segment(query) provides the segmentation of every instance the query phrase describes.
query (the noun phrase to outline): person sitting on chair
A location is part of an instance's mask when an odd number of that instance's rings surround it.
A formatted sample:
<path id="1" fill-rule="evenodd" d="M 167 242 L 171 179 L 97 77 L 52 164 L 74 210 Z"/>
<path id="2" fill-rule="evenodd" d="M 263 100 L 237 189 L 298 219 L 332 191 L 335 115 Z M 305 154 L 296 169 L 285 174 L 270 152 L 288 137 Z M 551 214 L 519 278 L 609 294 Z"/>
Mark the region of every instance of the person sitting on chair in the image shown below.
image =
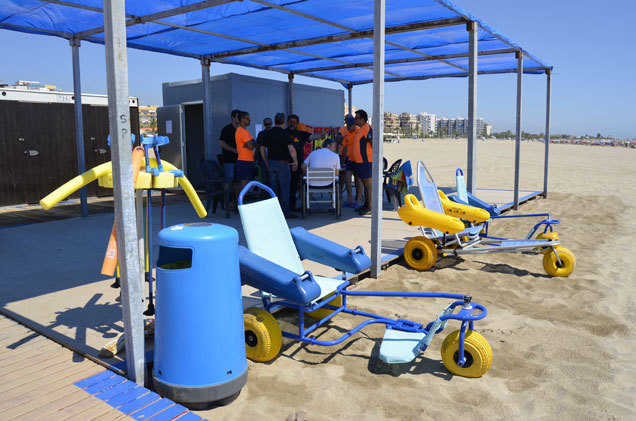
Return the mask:
<path id="1" fill-rule="evenodd" d="M 335 140 L 328 138 L 323 141 L 323 147 L 312 152 L 309 155 L 302 164 L 303 173 L 308 168 L 336 168 L 336 176 L 341 168 L 340 163 L 340 158 L 336 151 L 337 146 Z M 324 180 L 326 181 L 315 181 L 310 184 L 313 186 L 320 187 L 329 186 L 332 182 Z"/>

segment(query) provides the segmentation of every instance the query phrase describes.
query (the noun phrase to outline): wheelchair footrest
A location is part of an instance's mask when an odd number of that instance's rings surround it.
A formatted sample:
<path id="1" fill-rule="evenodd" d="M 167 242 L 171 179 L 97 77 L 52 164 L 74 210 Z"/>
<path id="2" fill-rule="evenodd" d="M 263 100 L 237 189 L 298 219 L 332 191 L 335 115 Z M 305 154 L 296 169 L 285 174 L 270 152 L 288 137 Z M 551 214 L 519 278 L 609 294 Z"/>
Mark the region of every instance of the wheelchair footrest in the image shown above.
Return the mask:
<path id="1" fill-rule="evenodd" d="M 380 347 L 379 356 L 381 360 L 389 364 L 406 363 L 411 362 L 420 352 L 422 341 L 427 334 L 424 332 L 411 332 L 387 328 Z"/>

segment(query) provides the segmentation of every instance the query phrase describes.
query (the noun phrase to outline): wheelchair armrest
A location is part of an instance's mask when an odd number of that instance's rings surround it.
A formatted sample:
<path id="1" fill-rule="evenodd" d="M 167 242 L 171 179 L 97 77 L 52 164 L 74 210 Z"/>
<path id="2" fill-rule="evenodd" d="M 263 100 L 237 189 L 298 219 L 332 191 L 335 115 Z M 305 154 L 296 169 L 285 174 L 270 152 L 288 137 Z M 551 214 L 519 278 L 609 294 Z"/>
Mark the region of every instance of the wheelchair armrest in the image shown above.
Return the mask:
<path id="1" fill-rule="evenodd" d="M 320 288 L 309 271 L 299 275 L 271 261 L 253 253 L 243 246 L 239 246 L 239 262 L 241 278 L 241 283 L 246 284 L 258 289 L 299 304 L 308 304 L 320 296 L 321 292 Z"/>
<path id="2" fill-rule="evenodd" d="M 334 268 L 338 270 L 356 274 L 361 272 L 369 268 L 371 263 L 369 258 L 365 253 L 361 246 L 351 249 L 311 233 L 301 227 L 296 227 L 290 230 L 290 231 L 297 250 L 301 259 L 308 259 Z"/>
<path id="3" fill-rule="evenodd" d="M 457 194 L 450 194 L 446 196 L 454 202 L 461 204 L 468 205 L 470 205 L 469 204 L 462 200 L 461 200 Z"/>

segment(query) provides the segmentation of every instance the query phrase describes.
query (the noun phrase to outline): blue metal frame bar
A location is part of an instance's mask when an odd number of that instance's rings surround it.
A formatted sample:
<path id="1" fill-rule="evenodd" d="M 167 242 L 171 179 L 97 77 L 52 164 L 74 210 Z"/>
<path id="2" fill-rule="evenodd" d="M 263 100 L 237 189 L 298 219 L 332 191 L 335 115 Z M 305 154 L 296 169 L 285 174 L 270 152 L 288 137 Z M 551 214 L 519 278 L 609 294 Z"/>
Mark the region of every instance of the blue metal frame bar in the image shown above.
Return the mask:
<path id="1" fill-rule="evenodd" d="M 402 292 L 380 291 L 350 291 L 346 290 L 341 293 L 345 295 L 358 296 L 372 296 L 395 297 L 408 297 L 431 298 L 443 298 L 463 300 L 468 296 L 461 294 L 444 293 L 432 292 Z"/>
<path id="2" fill-rule="evenodd" d="M 243 205 L 243 200 L 246 193 L 250 190 L 255 187 L 257 187 L 265 191 L 269 194 L 270 194 L 270 197 L 276 197 L 275 193 L 272 189 L 265 185 L 259 182 L 255 181 L 250 181 L 241 191 L 239 194 L 238 201 L 238 205 Z"/>
<path id="3" fill-rule="evenodd" d="M 152 252 L 153 247 L 152 240 L 152 189 L 147 189 L 147 203 L 146 207 L 147 213 L 146 226 L 147 244 L 148 262 L 149 306 L 153 306 L 153 270 L 154 264 Z"/>
<path id="4" fill-rule="evenodd" d="M 166 191 L 163 189 L 161 189 L 161 220 L 160 229 L 164 228 L 166 224 Z"/>
<path id="5" fill-rule="evenodd" d="M 530 214 L 510 215 L 499 215 L 491 216 L 491 219 L 502 219 L 513 218 L 534 217 L 550 217 L 550 213 L 538 213 L 536 214 Z"/>
<path id="6" fill-rule="evenodd" d="M 446 298 L 457 299 L 446 308 L 452 311 L 447 314 L 443 313 L 435 320 L 442 322 L 453 319 L 461 321 L 458 365 L 463 366 L 466 361 L 464 350 L 464 342 L 466 327 L 473 331 L 474 321 L 483 319 L 487 314 L 487 310 L 484 306 L 471 302 L 471 296 L 459 294 L 432 292 L 403 292 L 381 291 L 349 291 L 345 289 L 348 283 L 339 286 L 334 295 L 325 297 L 322 301 L 308 306 L 286 301 L 271 303 L 268 297 L 262 296 L 263 306 L 270 312 L 286 307 L 298 310 L 299 329 L 298 334 L 282 330 L 282 335 L 288 338 L 319 346 L 331 346 L 340 344 L 365 327 L 372 324 L 383 324 L 387 327 L 411 332 L 424 333 L 428 336 L 441 332 L 445 325 L 433 332 L 429 330 L 434 322 L 429 323 L 426 327 L 420 323 L 403 319 L 392 319 L 375 314 L 347 307 L 347 296 L 372 296 L 418 298 Z M 344 313 L 368 318 L 334 340 L 324 341 L 308 336 L 318 328 L 340 313 Z M 305 325 L 305 312 L 311 312 L 321 308 L 333 310 L 330 314 L 307 327 Z M 342 296 L 343 304 L 337 307 L 328 303 L 339 296 Z M 430 340 L 422 345 L 420 351 L 425 350 Z M 462 306 L 458 313 L 452 312 L 457 306 Z M 474 310 L 478 309 L 479 313 L 473 314 Z"/>
<path id="7" fill-rule="evenodd" d="M 533 191 L 531 193 L 521 197 L 518 200 L 520 205 L 521 204 L 529 200 L 542 194 L 542 192 L 538 191 Z M 514 207 L 514 202 L 509 202 L 499 206 L 497 204 L 497 207 L 501 212 L 509 210 Z"/>

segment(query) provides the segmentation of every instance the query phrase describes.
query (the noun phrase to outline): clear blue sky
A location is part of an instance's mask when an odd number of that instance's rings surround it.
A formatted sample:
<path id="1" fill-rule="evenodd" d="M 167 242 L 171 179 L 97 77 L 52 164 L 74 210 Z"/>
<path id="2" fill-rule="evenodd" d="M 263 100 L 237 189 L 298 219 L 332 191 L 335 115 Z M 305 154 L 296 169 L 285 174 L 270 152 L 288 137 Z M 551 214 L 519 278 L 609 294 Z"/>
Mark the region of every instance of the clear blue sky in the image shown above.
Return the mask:
<path id="1" fill-rule="evenodd" d="M 482 19 L 545 61 L 555 66 L 553 77 L 552 133 L 597 134 L 636 138 L 636 53 L 636 32 L 633 21 L 636 14 L 636 2 L 625 0 L 607 2 L 586 0 L 537 0 L 530 2 L 503 0 L 455 0 L 456 4 Z M 19 79 L 34 80 L 58 85 L 62 90 L 72 90 L 71 50 L 66 41 L 55 38 L 0 30 L 0 82 L 13 82 Z M 466 79 L 437 79 L 387 84 L 385 90 L 385 110 L 393 112 L 430 112 L 449 117 L 466 115 Z M 130 94 L 139 97 L 142 104 L 161 104 L 161 82 L 200 78 L 200 63 L 195 60 L 129 49 L 129 74 Z M 494 125 L 495 130 L 514 130 L 515 106 L 515 74 L 480 76 L 478 83 L 478 115 Z M 545 104 L 545 76 L 527 75 L 524 79 L 524 103 L 523 130 L 533 132 L 542 132 L 544 128 Z M 84 92 L 105 93 L 105 62 L 103 46 L 84 43 L 81 48 L 82 83 Z M 286 80 L 285 75 L 213 63 L 213 74 L 235 72 Z M 368 85 L 354 88 L 354 105 L 371 110 L 372 87 Z M 338 84 L 298 76 L 297 82 L 341 89 Z"/>

